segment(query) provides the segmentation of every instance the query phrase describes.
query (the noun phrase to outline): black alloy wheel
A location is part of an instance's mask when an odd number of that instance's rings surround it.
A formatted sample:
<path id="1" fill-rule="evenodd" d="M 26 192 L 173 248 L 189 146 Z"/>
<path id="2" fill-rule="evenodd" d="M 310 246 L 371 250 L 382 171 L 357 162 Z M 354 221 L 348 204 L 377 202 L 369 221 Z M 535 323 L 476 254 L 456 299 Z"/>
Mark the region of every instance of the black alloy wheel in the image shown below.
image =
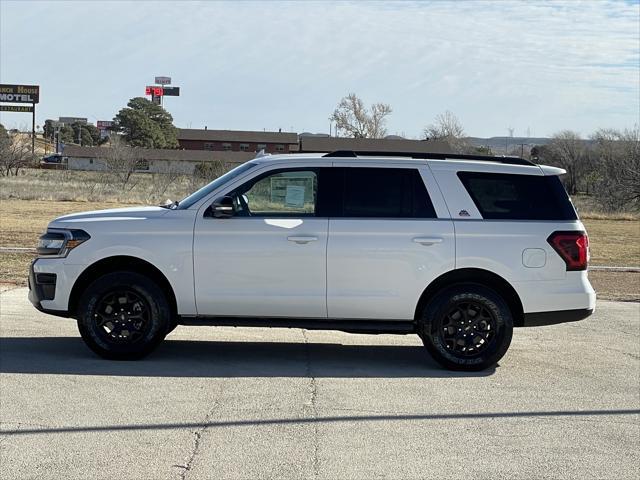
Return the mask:
<path id="1" fill-rule="evenodd" d="M 82 294 L 79 301 L 77 317 L 79 330 L 83 339 L 89 348 L 102 357 L 110 359 L 123 360 L 139 359 L 150 353 L 176 325 L 164 292 L 151 278 L 135 272 L 119 271 L 101 276 L 90 284 Z"/>
<path id="2" fill-rule="evenodd" d="M 478 371 L 494 366 L 504 355 L 509 347 L 513 332 L 513 315 L 507 303 L 495 290 L 483 285 L 471 283 L 453 285 L 444 289 L 434 296 L 418 315 L 418 333 L 431 356 L 444 367 L 453 370 Z"/>
<path id="3" fill-rule="evenodd" d="M 132 289 L 120 289 L 106 294 L 97 302 L 94 315 L 94 319 L 97 329 L 106 341 L 118 344 L 127 343 L 132 344 L 142 340 L 151 326 L 150 308 L 147 302 Z"/>
<path id="4" fill-rule="evenodd" d="M 496 325 L 496 319 L 494 314 L 480 303 L 473 301 L 461 301 L 452 308 L 444 317 L 439 333 L 442 342 L 453 354 L 469 357 L 480 354 L 487 348 L 495 337 Z"/>

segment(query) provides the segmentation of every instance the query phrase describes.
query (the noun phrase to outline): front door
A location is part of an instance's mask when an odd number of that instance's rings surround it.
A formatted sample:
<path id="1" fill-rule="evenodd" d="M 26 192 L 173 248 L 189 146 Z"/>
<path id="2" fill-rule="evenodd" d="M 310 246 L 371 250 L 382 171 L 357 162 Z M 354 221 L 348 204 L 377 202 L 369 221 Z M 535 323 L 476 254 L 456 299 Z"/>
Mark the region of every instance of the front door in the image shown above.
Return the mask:
<path id="1" fill-rule="evenodd" d="M 199 315 L 226 316 L 326 318 L 326 255 L 328 219 L 317 216 L 319 170 L 312 168 L 273 169 L 256 177 L 228 194 L 233 198 L 234 212 L 231 218 L 215 218 L 201 211 L 196 221 L 194 236 L 194 269 L 196 302 Z"/>

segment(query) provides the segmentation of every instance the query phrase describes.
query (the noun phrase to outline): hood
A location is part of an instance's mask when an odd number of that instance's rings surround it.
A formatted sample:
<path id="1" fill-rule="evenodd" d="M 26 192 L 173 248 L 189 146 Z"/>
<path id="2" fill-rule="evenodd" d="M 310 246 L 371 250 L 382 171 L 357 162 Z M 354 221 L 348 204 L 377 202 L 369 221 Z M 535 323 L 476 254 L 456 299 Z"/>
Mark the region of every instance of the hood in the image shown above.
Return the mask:
<path id="1" fill-rule="evenodd" d="M 143 220 L 151 218 L 156 218 L 165 215 L 169 210 L 165 208 L 150 206 L 148 207 L 134 207 L 100 210 L 83 212 L 66 215 L 57 218 L 48 224 L 50 228 L 78 228 L 77 223 L 107 222 L 116 221 L 126 221 Z"/>

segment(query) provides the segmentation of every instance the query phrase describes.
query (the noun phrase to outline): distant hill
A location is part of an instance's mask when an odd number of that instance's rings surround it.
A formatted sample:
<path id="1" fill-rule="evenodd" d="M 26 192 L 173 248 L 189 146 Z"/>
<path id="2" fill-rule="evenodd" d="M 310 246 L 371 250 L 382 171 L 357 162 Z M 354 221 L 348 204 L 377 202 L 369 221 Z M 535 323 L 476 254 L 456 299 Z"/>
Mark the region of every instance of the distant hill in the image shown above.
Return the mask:
<path id="1" fill-rule="evenodd" d="M 530 146 L 546 145 L 551 142 L 551 138 L 541 137 L 507 137 L 503 136 L 501 137 L 492 137 L 488 138 L 472 137 L 467 137 L 467 140 L 475 147 L 489 147 L 495 153 L 504 153 L 508 144 L 508 150 L 512 150 L 516 146 L 523 144 Z"/>

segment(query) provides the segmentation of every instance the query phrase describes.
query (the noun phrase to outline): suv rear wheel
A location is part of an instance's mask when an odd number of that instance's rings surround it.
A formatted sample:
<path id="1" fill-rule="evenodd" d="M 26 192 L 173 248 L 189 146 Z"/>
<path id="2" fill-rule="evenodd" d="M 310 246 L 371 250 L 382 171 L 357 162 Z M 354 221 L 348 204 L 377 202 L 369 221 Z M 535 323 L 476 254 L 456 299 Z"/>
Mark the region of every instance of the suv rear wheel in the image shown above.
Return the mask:
<path id="1" fill-rule="evenodd" d="M 484 286 L 470 283 L 452 286 L 438 293 L 424 309 L 418 321 L 418 332 L 425 346 L 434 359 L 447 369 L 457 370 L 476 371 L 485 369 L 494 365 L 503 357 L 510 345 L 513 329 L 513 319 L 510 309 L 502 297 L 493 290 Z"/>
<path id="2" fill-rule="evenodd" d="M 171 313 L 169 305 L 161 289 L 149 278 L 138 273 L 122 271 L 104 275 L 93 282 L 83 293 L 79 301 L 78 320 L 79 331 L 86 344 L 96 353 L 104 358 L 124 360 L 141 358 L 150 353 L 164 338 L 170 329 L 171 321 Z"/>

